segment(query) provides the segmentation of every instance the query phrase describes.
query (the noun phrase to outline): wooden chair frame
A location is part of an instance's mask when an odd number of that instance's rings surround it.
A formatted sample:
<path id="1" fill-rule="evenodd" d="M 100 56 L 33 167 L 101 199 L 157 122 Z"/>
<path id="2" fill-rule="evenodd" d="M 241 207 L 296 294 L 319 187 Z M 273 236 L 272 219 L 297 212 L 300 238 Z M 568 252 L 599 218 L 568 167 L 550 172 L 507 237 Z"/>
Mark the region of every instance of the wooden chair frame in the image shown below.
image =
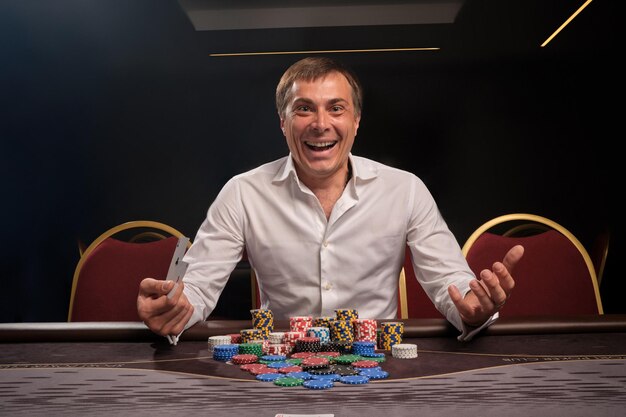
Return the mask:
<path id="1" fill-rule="evenodd" d="M 68 322 L 72 322 L 72 314 L 74 303 L 75 295 L 81 270 L 85 261 L 87 260 L 89 256 L 103 241 L 125 230 L 136 228 L 151 228 L 163 231 L 175 237 L 184 237 L 183 233 L 168 225 L 160 222 L 147 220 L 138 220 L 136 221 L 129 221 L 111 228 L 103 233 L 92 242 L 83 252 L 76 267 L 73 277 L 68 315 Z M 189 241 L 188 247 L 192 244 Z"/>
<path id="2" fill-rule="evenodd" d="M 474 231 L 466 241 L 462 248 L 463 255 L 467 257 L 468 252 L 472 246 L 481 235 L 496 226 L 507 222 L 518 221 L 535 222 L 549 227 L 559 232 L 569 239 L 581 254 L 588 269 L 589 274 L 591 278 L 599 313 L 603 315 L 603 310 L 596 271 L 594 265 L 588 252 L 578 239 L 567 229 L 556 222 L 545 217 L 533 214 L 523 213 L 513 213 L 497 217 L 486 222 Z M 508 235 L 514 229 L 509 229 Z"/>

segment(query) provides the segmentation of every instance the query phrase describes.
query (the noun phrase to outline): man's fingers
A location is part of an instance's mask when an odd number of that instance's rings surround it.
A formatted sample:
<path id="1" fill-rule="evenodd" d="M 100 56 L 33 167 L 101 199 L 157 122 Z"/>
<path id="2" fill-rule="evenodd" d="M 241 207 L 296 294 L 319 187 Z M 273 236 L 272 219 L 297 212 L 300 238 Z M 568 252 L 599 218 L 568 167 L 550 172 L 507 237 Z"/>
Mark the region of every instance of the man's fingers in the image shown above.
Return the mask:
<path id="1" fill-rule="evenodd" d="M 459 290 L 458 289 L 455 285 L 450 285 L 448 288 L 448 292 L 451 299 L 455 305 L 462 300 L 462 296 Z"/>
<path id="2" fill-rule="evenodd" d="M 502 262 L 509 273 L 512 273 L 515 267 L 519 260 L 523 257 L 524 251 L 524 247 L 521 245 L 516 245 L 508 251 L 504 258 Z"/>
<path id="3" fill-rule="evenodd" d="M 139 291 L 139 295 L 141 296 L 157 298 L 160 296 L 169 292 L 173 286 L 174 282 L 170 281 L 157 280 L 152 278 L 145 278 L 140 282 Z"/>
<path id="4" fill-rule="evenodd" d="M 487 269 L 481 271 L 481 280 L 487 288 L 489 293 L 489 298 L 494 306 L 498 307 L 503 305 L 503 304 L 508 298 L 509 293 L 508 288 L 512 289 L 513 281 L 510 275 L 502 263 L 496 263 L 494 266 L 494 272 Z M 482 304 L 486 309 L 491 307 L 487 304 Z"/>

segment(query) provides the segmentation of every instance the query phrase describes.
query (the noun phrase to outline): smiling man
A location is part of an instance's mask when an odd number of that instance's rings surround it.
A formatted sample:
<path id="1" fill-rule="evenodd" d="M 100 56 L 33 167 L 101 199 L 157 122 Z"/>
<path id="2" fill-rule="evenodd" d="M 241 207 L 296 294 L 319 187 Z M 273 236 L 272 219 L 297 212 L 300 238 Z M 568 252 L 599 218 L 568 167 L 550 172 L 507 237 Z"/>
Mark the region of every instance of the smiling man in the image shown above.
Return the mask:
<path id="1" fill-rule="evenodd" d="M 468 266 L 455 238 L 448 228 L 432 196 L 422 181 L 411 173 L 351 154 L 361 117 L 362 90 L 355 74 L 330 58 L 314 57 L 295 62 L 283 75 L 276 89 L 276 104 L 282 130 L 289 149 L 289 155 L 234 177 L 226 183 L 210 207 L 184 260 L 190 264 L 187 273 L 171 298 L 167 297 L 173 283 L 146 278 L 141 282 L 138 297 L 138 315 L 152 331 L 162 335 L 176 335 L 193 324 L 209 317 L 229 277 L 245 250 L 258 281 L 262 308 L 271 309 L 278 320 L 294 316 L 332 316 L 339 308 L 355 308 L 363 318 L 390 319 L 396 318 L 398 279 L 408 245 L 418 280 L 438 310 L 461 332 L 459 339 L 467 340 L 494 320 L 515 286 L 510 271 L 524 254 L 521 246 L 514 246 L 501 262 L 494 262 L 493 268 L 484 270 L 477 279 Z"/>

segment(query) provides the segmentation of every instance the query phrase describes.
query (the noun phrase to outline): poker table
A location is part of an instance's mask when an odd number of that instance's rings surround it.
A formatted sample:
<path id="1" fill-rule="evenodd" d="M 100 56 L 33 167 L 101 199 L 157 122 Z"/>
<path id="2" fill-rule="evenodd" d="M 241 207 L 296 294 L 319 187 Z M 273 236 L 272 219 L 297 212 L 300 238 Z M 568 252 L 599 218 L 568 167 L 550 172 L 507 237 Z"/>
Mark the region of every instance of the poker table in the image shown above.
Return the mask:
<path id="1" fill-rule="evenodd" d="M 320 390 L 307 389 L 302 386 L 286 387 L 256 380 L 255 376 L 230 363 L 215 360 L 208 352 L 208 336 L 232 334 L 251 327 L 251 321 L 211 320 L 197 324 L 184 333 L 176 346 L 169 345 L 166 339 L 152 334 L 142 323 L 0 323 L 0 414 L 10 416 L 90 416 L 105 415 L 270 417 L 295 415 L 344 417 L 395 416 L 544 416 L 593 417 L 626 415 L 626 315 L 600 315 L 596 316 L 502 318 L 471 341 L 462 343 L 456 339 L 457 332 L 443 319 L 404 319 L 403 343 L 417 344 L 419 357 L 411 359 L 394 358 L 388 350 L 381 367 L 390 374 L 388 378 L 357 385 L 337 383 L 332 388 Z M 276 321 L 275 331 L 288 331 L 288 323 Z"/>

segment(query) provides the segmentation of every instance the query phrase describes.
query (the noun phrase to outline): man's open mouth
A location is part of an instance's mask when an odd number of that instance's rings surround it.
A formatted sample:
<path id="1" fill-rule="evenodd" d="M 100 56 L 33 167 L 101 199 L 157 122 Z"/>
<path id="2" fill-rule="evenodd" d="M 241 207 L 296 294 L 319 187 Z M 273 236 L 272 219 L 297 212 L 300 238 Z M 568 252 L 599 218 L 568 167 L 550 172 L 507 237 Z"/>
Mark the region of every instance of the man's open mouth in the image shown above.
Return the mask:
<path id="1" fill-rule="evenodd" d="M 310 149 L 314 151 L 322 151 L 330 149 L 336 145 L 338 141 L 328 141 L 326 142 L 305 142 L 305 145 Z"/>

